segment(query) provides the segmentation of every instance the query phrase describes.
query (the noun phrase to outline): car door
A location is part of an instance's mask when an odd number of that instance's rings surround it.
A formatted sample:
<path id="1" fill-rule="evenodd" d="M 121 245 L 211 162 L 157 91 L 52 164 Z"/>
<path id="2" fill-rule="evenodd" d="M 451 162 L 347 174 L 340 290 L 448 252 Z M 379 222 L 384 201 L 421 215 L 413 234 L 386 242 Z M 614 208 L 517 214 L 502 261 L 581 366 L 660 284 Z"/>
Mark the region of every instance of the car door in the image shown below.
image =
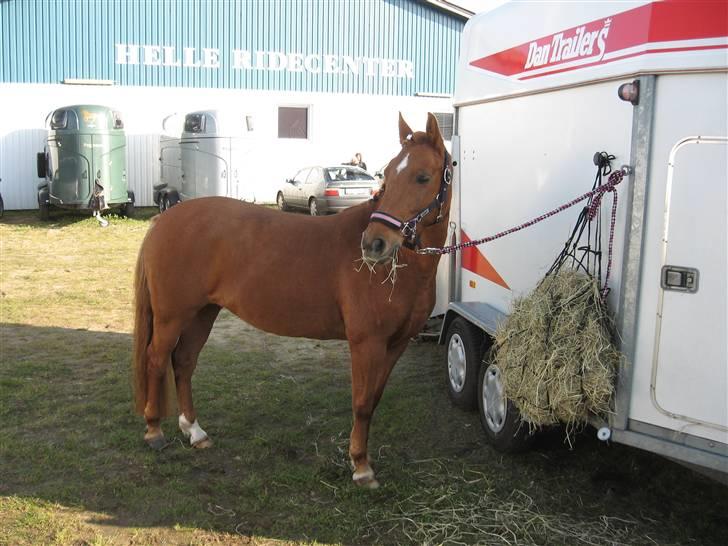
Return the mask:
<path id="1" fill-rule="evenodd" d="M 308 205 L 309 198 L 314 197 L 321 203 L 324 198 L 324 193 L 323 170 L 320 168 L 316 167 L 311 169 L 310 173 L 307 179 L 304 191 L 305 205 Z"/>
<path id="2" fill-rule="evenodd" d="M 304 194 L 304 186 L 311 169 L 310 168 L 306 168 L 299 171 L 293 179 L 293 181 L 289 188 L 291 197 L 289 201 L 293 206 L 302 207 L 307 206 L 307 200 Z"/>

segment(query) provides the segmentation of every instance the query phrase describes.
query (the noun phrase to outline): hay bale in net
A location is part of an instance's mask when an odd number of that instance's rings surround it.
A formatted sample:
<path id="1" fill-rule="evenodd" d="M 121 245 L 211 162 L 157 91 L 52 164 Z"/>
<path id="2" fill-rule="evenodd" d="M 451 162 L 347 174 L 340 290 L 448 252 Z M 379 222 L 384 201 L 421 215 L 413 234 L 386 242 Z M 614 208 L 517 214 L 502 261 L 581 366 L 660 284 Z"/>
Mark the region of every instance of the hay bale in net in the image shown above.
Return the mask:
<path id="1" fill-rule="evenodd" d="M 600 294 L 597 280 L 587 274 L 565 269 L 546 277 L 529 296 L 517 300 L 509 319 L 497 330 L 495 342 L 495 361 L 501 370 L 505 394 L 518 408 L 524 421 L 535 427 L 565 422 L 568 431 L 586 423 L 590 414 L 603 415 L 609 412 L 617 369 L 621 356 L 612 343 L 610 320 Z"/>

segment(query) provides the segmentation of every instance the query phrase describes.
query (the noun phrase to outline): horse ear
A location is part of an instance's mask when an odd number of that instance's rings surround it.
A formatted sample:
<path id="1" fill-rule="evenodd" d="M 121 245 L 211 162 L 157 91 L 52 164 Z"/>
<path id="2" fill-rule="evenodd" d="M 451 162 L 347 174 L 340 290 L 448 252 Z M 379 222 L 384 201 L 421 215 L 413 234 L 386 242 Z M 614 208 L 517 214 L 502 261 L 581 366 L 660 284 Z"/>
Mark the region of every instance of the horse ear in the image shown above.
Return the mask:
<path id="1" fill-rule="evenodd" d="M 443 152 L 445 147 L 436 117 L 432 113 L 428 113 L 428 118 L 426 128 L 426 132 L 428 136 L 430 141 L 439 152 Z"/>
<path id="2" fill-rule="evenodd" d="M 400 111 L 399 116 L 399 126 L 400 142 L 403 146 L 406 141 L 410 140 L 410 138 L 413 134 L 413 131 L 405 121 Z"/>

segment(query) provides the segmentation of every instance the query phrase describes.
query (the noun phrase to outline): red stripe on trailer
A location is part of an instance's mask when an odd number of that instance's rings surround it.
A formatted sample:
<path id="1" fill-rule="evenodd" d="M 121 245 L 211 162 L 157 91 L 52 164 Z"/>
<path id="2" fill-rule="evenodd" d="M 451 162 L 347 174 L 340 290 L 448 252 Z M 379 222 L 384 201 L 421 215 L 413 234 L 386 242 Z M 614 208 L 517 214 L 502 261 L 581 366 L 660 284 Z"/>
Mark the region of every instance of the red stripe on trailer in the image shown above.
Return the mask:
<path id="1" fill-rule="evenodd" d="M 476 246 L 468 247 L 462 249 L 461 261 L 463 269 L 467 270 L 507 289 L 511 289 L 484 255 L 480 251 Z M 464 231 L 461 230 L 461 239 L 463 243 L 471 242 L 471 240 Z"/>
<path id="2" fill-rule="evenodd" d="M 728 36 L 728 2 L 718 1 L 667 1 L 649 4 L 561 31 L 470 62 L 470 66 L 519 79 L 528 79 L 613 62 L 621 59 L 652 53 L 717 49 L 727 47 L 723 45 L 660 47 L 649 48 L 650 44 L 691 40 L 722 38 Z M 645 49 L 621 55 L 613 55 L 620 51 L 638 47 Z M 583 61 L 579 64 L 566 67 L 562 65 Z M 543 72 L 534 75 L 536 69 Z M 551 66 L 555 69 L 543 71 Z M 605 55 L 612 57 L 604 59 Z"/>

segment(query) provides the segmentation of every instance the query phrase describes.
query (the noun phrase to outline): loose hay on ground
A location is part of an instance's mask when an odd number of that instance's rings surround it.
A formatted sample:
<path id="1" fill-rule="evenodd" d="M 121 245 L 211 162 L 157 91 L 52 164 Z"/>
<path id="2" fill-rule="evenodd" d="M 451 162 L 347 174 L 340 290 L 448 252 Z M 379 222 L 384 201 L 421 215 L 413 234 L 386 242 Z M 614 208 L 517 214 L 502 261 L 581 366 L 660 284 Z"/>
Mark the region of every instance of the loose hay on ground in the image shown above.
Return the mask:
<path id="1" fill-rule="evenodd" d="M 568 431 L 585 423 L 591 415 L 603 415 L 609 412 L 617 369 L 621 356 L 612 343 L 610 320 L 595 278 L 570 270 L 563 270 L 545 278 L 531 294 L 516 301 L 512 313 L 496 334 L 494 358 L 501 369 L 506 396 L 518 407 L 524 421 L 534 427 L 565 423 Z"/>

